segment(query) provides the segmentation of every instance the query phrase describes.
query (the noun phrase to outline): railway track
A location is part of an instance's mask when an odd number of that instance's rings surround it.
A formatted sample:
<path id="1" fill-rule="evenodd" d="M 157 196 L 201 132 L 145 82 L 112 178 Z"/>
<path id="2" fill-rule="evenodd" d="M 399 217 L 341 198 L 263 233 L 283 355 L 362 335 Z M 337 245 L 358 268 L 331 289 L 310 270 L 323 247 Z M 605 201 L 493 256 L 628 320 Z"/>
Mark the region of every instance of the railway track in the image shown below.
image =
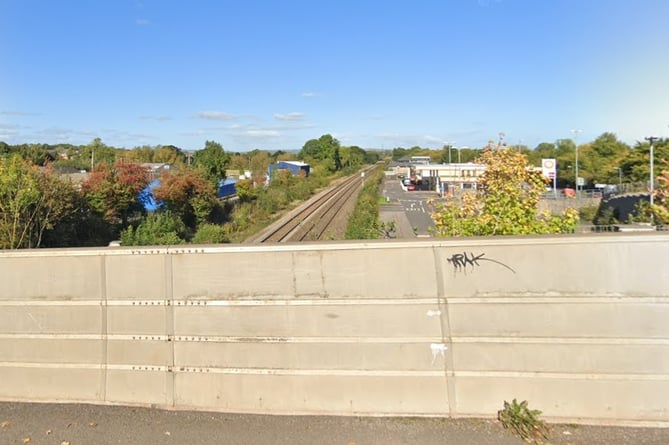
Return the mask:
<path id="1" fill-rule="evenodd" d="M 308 241 L 319 240 L 327 237 L 329 229 L 335 224 L 343 209 L 355 199 L 362 186 L 364 178 L 369 176 L 377 166 L 375 165 L 366 168 L 318 194 L 263 231 L 257 236 L 249 241 L 253 243 L 300 241 Z"/>

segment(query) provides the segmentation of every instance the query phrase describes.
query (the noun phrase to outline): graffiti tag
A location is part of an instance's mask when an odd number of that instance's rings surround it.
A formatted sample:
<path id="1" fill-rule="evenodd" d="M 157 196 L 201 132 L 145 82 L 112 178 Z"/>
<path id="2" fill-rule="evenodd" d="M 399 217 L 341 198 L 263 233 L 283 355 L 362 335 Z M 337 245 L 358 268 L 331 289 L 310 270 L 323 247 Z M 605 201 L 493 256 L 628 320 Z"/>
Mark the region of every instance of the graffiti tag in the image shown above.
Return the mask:
<path id="1" fill-rule="evenodd" d="M 480 266 L 480 261 L 486 261 L 495 263 L 504 267 L 515 274 L 515 270 L 502 262 L 489 258 L 484 258 L 485 252 L 475 256 L 473 253 L 464 252 L 461 254 L 459 253 L 447 258 L 448 262 L 452 264 L 455 272 L 466 271 L 468 265 L 473 269 Z"/>

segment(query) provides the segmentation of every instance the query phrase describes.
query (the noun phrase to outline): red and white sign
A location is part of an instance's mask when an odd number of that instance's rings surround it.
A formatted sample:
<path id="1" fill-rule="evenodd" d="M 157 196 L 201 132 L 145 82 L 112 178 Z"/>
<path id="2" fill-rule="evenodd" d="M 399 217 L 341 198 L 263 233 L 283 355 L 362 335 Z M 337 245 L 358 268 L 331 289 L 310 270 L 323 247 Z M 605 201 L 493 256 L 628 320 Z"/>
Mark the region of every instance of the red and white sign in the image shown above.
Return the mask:
<path id="1" fill-rule="evenodd" d="M 546 177 L 552 179 L 556 178 L 556 160 L 554 159 L 542 159 L 542 174 Z"/>

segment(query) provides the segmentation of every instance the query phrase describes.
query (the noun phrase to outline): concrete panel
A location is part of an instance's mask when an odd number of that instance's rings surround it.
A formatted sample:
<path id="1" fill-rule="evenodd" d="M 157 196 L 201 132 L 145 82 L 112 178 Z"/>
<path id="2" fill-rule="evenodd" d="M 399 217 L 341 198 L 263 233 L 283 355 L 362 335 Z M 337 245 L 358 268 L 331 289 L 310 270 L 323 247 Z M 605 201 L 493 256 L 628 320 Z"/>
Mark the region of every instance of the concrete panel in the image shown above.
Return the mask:
<path id="1" fill-rule="evenodd" d="M 368 370 L 399 371 L 423 370 L 444 371 L 444 357 L 437 353 L 433 354 L 429 342 L 411 343 L 367 343 L 362 339 L 358 342 L 325 343 L 319 342 L 315 339 L 313 343 L 255 342 L 251 339 L 244 342 L 175 342 L 175 366 L 211 368 L 297 369 L 302 370 Z"/>
<path id="2" fill-rule="evenodd" d="M 113 306 L 107 308 L 107 331 L 109 335 L 119 334 L 142 335 L 165 335 L 167 331 L 166 320 L 166 311 L 169 310 L 167 306 L 129 306 Z"/>
<path id="3" fill-rule="evenodd" d="M 440 318 L 426 316 L 428 310 L 436 310 L 438 305 L 434 304 L 381 304 L 373 305 L 361 303 L 354 304 L 306 305 L 214 306 L 199 306 L 174 307 L 175 336 L 193 336 L 286 337 L 332 337 L 336 336 L 351 337 L 430 337 L 441 336 Z"/>
<path id="4" fill-rule="evenodd" d="M 578 342 L 562 343 L 557 339 L 536 343 L 517 342 L 510 338 L 508 343 L 455 343 L 451 345 L 455 364 L 459 371 L 510 371 L 533 372 L 550 372 L 601 375 L 604 369 L 606 374 L 632 374 L 665 375 L 669 380 L 669 341 L 663 344 L 638 344 L 626 342 L 622 340 L 607 344 Z"/>
<path id="5" fill-rule="evenodd" d="M 155 250 L 156 253 L 116 255 L 105 257 L 106 277 L 106 292 L 108 300 L 145 300 L 164 299 L 167 283 L 165 268 L 165 261 L 166 253 L 159 254 L 167 249 Z"/>
<path id="6" fill-rule="evenodd" d="M 0 253 L 0 300 L 95 300 L 99 298 L 101 290 L 101 261 L 99 256 L 73 256 L 68 254 L 66 250 L 62 250 L 60 254 L 40 257 L 11 255 Z"/>
<path id="7" fill-rule="evenodd" d="M 65 364 L 99 364 L 103 363 L 102 350 L 102 339 L 67 339 L 54 337 L 52 338 L 0 338 L 0 362 L 24 362 L 28 363 Z"/>
<path id="8" fill-rule="evenodd" d="M 102 370 L 98 368 L 80 369 L 72 367 L 61 367 L 51 366 L 47 367 L 2 365 L 0 369 L 0 399 L 18 399 L 36 401 L 86 401 L 97 402 L 101 401 L 100 383 Z"/>
<path id="9" fill-rule="evenodd" d="M 669 268 L 659 267 L 669 255 L 669 237 L 632 237 L 610 236 L 606 237 L 554 237 L 471 240 L 465 245 L 437 247 L 439 260 L 447 285 L 448 297 L 533 295 L 572 296 L 666 296 L 669 288 Z M 647 279 L 649 271 L 653 271 L 653 280 Z M 480 258 L 474 262 L 471 258 Z"/>
<path id="10" fill-rule="evenodd" d="M 319 251 L 301 251 L 292 253 L 293 271 L 294 276 L 295 296 L 327 296 L 328 293 L 325 287 L 325 275 L 323 269 L 323 253 Z"/>
<path id="11" fill-rule="evenodd" d="M 345 297 L 376 298 L 433 297 L 438 296 L 435 275 L 435 267 L 432 249 L 417 249 L 413 247 L 404 246 L 394 249 L 358 249 L 325 251 L 322 265 L 325 287 L 328 296 L 332 298 Z"/>
<path id="12" fill-rule="evenodd" d="M 265 252 L 261 251 L 248 251 L 236 252 L 231 249 L 227 251 L 218 248 L 214 253 L 194 254 L 172 254 L 174 287 L 173 294 L 175 299 L 186 299 L 196 297 L 224 298 L 239 296 L 257 296 L 270 297 L 274 295 L 287 296 L 295 293 L 292 269 L 292 253 L 288 251 Z"/>
<path id="13" fill-rule="evenodd" d="M 178 373 L 175 377 L 175 404 L 185 407 L 203 407 L 227 411 L 282 414 L 304 413 L 319 414 L 334 413 L 355 415 L 367 414 L 418 415 L 423 414 L 444 415 L 448 414 L 448 403 L 444 377 L 388 376 L 289 375 L 218 374 L 212 373 Z"/>
<path id="14" fill-rule="evenodd" d="M 502 408 L 504 400 L 510 401 L 515 398 L 519 400 L 528 400 L 530 408 L 542 410 L 544 417 L 621 420 L 666 421 L 669 416 L 667 397 L 669 393 L 669 380 L 635 380 L 631 377 L 622 379 L 608 378 L 586 378 L 582 379 L 564 378 L 543 378 L 539 376 L 526 376 L 515 378 L 490 376 L 482 378 L 472 377 L 456 377 L 457 414 L 462 415 L 493 416 Z"/>
<path id="15" fill-rule="evenodd" d="M 165 340 L 152 341 L 150 340 L 117 340 L 109 339 L 107 346 L 107 363 L 111 365 L 137 365 L 166 366 L 170 365 L 172 361 L 172 347 L 171 343 Z"/>
<path id="16" fill-rule="evenodd" d="M 597 303 L 595 298 L 592 303 L 528 303 L 498 304 L 488 303 L 482 304 L 452 304 L 449 308 L 452 336 L 565 337 L 646 338 L 669 339 L 669 303 L 620 303 L 608 302 Z"/>
<path id="17" fill-rule="evenodd" d="M 106 379 L 106 398 L 107 402 L 137 404 L 146 404 L 171 405 L 173 401 L 168 398 L 168 390 L 167 386 L 171 381 L 167 372 L 159 370 L 120 370 L 108 369 Z"/>
<path id="18" fill-rule="evenodd" d="M 11 334 L 27 334 L 31 333 L 50 334 L 56 333 L 85 334 L 99 334 L 101 330 L 101 316 L 102 308 L 94 306 L 68 306 L 54 305 L 46 306 L 42 305 L 38 306 L 30 305 L 23 306 L 14 305 L 3 307 L 0 313 L 0 332 Z"/>

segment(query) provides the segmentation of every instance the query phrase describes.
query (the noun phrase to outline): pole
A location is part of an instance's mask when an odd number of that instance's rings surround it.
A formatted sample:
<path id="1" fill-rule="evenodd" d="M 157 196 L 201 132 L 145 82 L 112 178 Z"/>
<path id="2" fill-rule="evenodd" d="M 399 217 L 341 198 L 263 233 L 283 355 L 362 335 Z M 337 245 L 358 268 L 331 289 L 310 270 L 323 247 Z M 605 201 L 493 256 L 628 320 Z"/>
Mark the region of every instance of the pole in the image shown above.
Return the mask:
<path id="1" fill-rule="evenodd" d="M 644 138 L 650 143 L 650 172 L 649 176 L 650 182 L 649 186 L 650 198 L 650 206 L 652 207 L 654 203 L 654 146 L 654 142 L 658 140 L 658 137 L 654 136 Z M 652 212 L 651 217 L 652 219 Z"/>
<path id="2" fill-rule="evenodd" d="M 579 186 L 578 181 L 579 183 L 578 161 L 578 134 L 582 132 L 582 130 L 580 129 L 572 129 L 571 132 L 574 136 L 575 148 L 575 189 L 578 195 L 580 196 L 579 190 Z"/>

